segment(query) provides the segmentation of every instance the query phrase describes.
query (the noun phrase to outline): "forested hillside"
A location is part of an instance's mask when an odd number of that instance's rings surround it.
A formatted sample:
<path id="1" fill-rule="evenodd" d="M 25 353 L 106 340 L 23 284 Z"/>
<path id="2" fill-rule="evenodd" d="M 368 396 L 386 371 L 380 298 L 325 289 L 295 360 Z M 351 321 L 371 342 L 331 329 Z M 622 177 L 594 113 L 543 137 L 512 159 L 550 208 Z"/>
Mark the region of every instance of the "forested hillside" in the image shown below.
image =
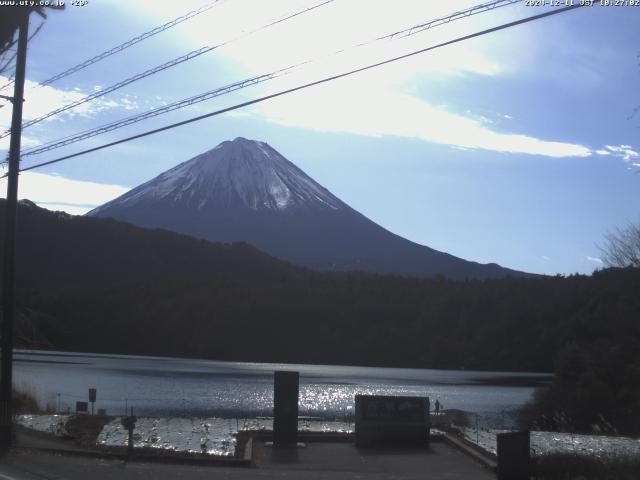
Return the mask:
<path id="1" fill-rule="evenodd" d="M 519 278 L 479 281 L 419 280 L 357 273 L 323 274 L 292 266 L 269 257 L 247 245 L 214 244 L 167 232 L 147 230 L 110 220 L 59 215 L 25 203 L 20 207 L 18 232 L 19 340 L 24 345 L 48 346 L 66 350 L 188 356 L 230 360 L 300 362 L 478 369 L 552 371 L 557 352 L 566 344 L 603 340 L 640 345 L 640 269 L 598 271 L 594 276 Z"/>

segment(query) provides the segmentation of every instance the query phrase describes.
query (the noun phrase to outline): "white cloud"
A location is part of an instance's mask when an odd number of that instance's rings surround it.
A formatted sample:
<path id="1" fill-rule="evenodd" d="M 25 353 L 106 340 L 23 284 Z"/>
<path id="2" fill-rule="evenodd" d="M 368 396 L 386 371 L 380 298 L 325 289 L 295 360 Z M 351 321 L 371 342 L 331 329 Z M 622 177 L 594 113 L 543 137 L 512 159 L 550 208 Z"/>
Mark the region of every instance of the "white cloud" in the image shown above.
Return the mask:
<path id="1" fill-rule="evenodd" d="M 125 193 L 129 188 L 117 185 L 104 184 L 87 181 L 69 179 L 61 176 L 34 172 L 25 172 L 20 174 L 19 185 L 19 199 L 28 199 L 40 206 L 53 210 L 59 210 L 74 214 L 81 214 L 93 208 L 109 201 Z M 6 190 L 6 179 L 1 179 L 0 188 L 4 197 Z"/>
<path id="2" fill-rule="evenodd" d="M 464 42 L 416 56 L 361 74 L 307 90 L 301 95 L 288 95 L 256 106 L 250 111 L 276 123 L 322 131 L 341 132 L 372 136 L 388 135 L 417 138 L 462 149 L 476 149 L 557 157 L 585 157 L 592 154 L 589 148 L 579 144 L 551 141 L 517 133 L 500 133 L 491 129 L 491 120 L 480 116 L 456 114 L 415 95 L 411 88 L 415 79 L 473 74 L 487 76 L 501 75 L 503 68 L 492 57 L 492 38 L 481 41 Z M 504 15 L 514 15 L 514 9 L 497 10 L 491 15 L 481 15 L 458 21 L 403 39 L 376 42 L 372 45 L 348 50 L 338 55 L 326 55 L 336 50 L 400 30 L 474 4 L 471 0 L 454 2 L 428 2 L 415 0 L 403 2 L 403 9 L 387 2 L 366 2 L 367 21 L 352 21 L 362 16 L 364 2 L 336 2 L 241 39 L 216 50 L 216 56 L 227 58 L 252 73 L 263 73 L 309 59 L 316 61 L 287 76 L 263 85 L 271 93 L 436 44 L 495 23 Z M 215 15 L 237 17 L 241 11 L 244 28 L 249 31 L 271 19 L 307 6 L 308 2 L 297 0 L 279 0 L 266 6 L 265 2 L 251 2 L 251 8 L 246 9 L 247 2 L 240 0 L 216 7 Z M 213 15 L 208 20 L 192 19 L 184 38 L 194 45 L 214 44 L 237 34 L 235 25 L 224 25 L 222 30 L 210 28 Z M 137 5 L 166 19 L 175 12 L 161 2 L 138 0 Z M 330 34 L 320 28 L 324 25 L 332 25 Z"/>
<path id="3" fill-rule="evenodd" d="M 499 152 L 520 153 L 553 157 L 585 157 L 591 155 L 591 150 L 584 145 L 544 140 L 522 134 L 496 132 L 481 120 L 450 112 L 441 106 L 435 106 L 416 97 L 396 91 L 390 91 L 375 82 L 362 82 L 355 77 L 333 84 L 326 84 L 315 88 L 312 93 L 286 95 L 258 105 L 253 111 L 276 123 L 329 132 L 341 132 L 371 136 L 383 136 L 387 135 L 418 138 L 431 142 L 461 148 L 490 150 Z"/>
<path id="4" fill-rule="evenodd" d="M 215 55 L 231 60 L 253 74 L 266 72 L 305 60 L 323 58 L 336 51 L 408 28 L 474 5 L 475 0 L 460 0 L 444 2 L 426 2 L 422 0 L 403 0 L 401 9 L 392 2 L 361 0 L 330 3 L 297 16 L 293 20 L 277 23 L 273 21 L 321 2 L 311 3 L 307 0 L 271 0 L 267 3 L 253 0 L 235 0 L 221 3 L 212 10 L 172 29 L 177 42 L 184 42 L 188 48 L 227 43 L 215 51 Z M 406 38 L 376 42 L 374 48 L 356 48 L 352 54 L 357 59 L 374 54 L 381 58 L 393 52 L 402 53 L 434 44 L 477 29 L 479 25 L 499 23 L 504 11 L 513 15 L 514 9 L 504 8 L 485 15 L 479 15 L 452 22 Z M 472 72 L 484 75 L 495 75 L 501 68 L 489 58 L 487 52 L 469 41 L 442 51 L 435 51 L 420 61 L 421 71 L 450 75 L 461 72 Z M 199 2 L 159 2 L 151 0 L 136 0 L 128 6 L 147 18 L 152 14 L 160 21 L 165 21 L 184 13 L 187 8 L 200 6 Z M 242 19 L 234 22 L 220 21 L 228 18 Z M 335 58 L 338 63 L 345 53 Z M 267 28 L 260 28 L 270 23 L 275 23 Z"/>
<path id="5" fill-rule="evenodd" d="M 600 264 L 602 264 L 604 263 L 603 260 L 597 257 L 595 257 L 587 256 L 586 258 L 588 261 Z"/>
<path id="6" fill-rule="evenodd" d="M 542 257 L 541 258 L 546 261 L 550 261 L 550 257 L 549 257 L 546 255 L 542 255 Z"/>

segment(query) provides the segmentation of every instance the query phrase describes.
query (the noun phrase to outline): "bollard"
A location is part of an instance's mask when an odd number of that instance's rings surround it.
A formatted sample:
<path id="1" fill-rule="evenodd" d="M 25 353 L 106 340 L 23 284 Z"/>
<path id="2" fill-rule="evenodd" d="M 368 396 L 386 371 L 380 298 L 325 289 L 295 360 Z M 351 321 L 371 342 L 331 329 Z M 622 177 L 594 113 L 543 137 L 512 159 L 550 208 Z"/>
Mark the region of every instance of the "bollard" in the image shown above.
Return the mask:
<path id="1" fill-rule="evenodd" d="M 498 480 L 528 480 L 530 467 L 529 465 L 530 457 L 530 431 L 514 432 L 498 434 L 497 439 L 498 475 Z"/>
<path id="2" fill-rule="evenodd" d="M 133 432 L 135 427 L 135 423 L 137 419 L 135 416 L 131 415 L 131 416 L 121 418 L 121 422 L 122 426 L 128 430 L 128 439 L 127 458 L 131 458 L 133 454 Z"/>
<path id="3" fill-rule="evenodd" d="M 479 420 L 477 412 L 476 415 L 476 444 L 479 445 Z"/>

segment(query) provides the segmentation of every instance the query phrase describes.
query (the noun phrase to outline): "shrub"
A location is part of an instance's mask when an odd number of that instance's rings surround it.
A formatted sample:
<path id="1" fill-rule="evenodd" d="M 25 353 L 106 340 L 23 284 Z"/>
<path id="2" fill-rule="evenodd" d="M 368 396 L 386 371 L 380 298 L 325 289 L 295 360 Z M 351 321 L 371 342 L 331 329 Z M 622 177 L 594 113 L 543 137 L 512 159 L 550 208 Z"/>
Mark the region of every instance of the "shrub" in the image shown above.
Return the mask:
<path id="1" fill-rule="evenodd" d="M 519 427 L 541 430 L 564 431 L 580 433 L 597 433 L 631 435 L 640 435 L 640 353 L 637 349 L 618 344 L 611 344 L 604 341 L 597 341 L 590 344 L 569 344 L 561 351 L 556 364 L 555 377 L 551 384 L 536 391 L 531 401 L 521 409 L 518 415 Z"/>

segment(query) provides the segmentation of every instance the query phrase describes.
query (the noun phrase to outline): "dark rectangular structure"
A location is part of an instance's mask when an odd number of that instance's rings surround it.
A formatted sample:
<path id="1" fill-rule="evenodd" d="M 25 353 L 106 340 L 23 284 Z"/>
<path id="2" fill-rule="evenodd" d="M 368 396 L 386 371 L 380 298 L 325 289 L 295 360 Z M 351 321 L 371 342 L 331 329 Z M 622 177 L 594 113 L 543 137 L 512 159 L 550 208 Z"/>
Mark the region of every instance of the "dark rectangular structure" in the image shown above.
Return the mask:
<path id="1" fill-rule="evenodd" d="M 76 401 L 76 413 L 88 413 L 88 402 L 80 401 Z"/>
<path id="2" fill-rule="evenodd" d="M 530 467 L 529 463 L 530 459 L 530 431 L 514 432 L 497 434 L 498 479 L 499 480 L 528 480 Z"/>
<path id="3" fill-rule="evenodd" d="M 297 445 L 298 417 L 299 373 L 292 371 L 276 371 L 274 374 L 274 417 L 273 426 L 274 446 L 293 445 Z"/>
<path id="4" fill-rule="evenodd" d="M 428 446 L 429 442 L 430 419 L 429 414 L 429 397 L 356 395 L 355 400 L 355 411 L 356 415 L 355 428 L 356 447 L 363 448 L 381 446 Z"/>

